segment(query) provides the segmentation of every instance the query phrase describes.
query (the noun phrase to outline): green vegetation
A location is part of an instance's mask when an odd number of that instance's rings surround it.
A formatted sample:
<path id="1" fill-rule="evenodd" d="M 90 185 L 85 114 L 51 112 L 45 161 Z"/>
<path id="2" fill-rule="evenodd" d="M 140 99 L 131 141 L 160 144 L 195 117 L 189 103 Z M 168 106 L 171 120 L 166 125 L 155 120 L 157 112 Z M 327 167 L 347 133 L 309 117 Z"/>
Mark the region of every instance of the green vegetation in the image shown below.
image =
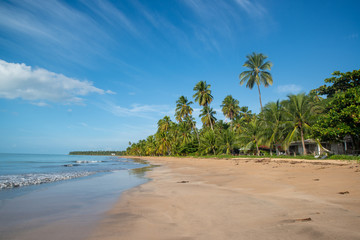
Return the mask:
<path id="1" fill-rule="evenodd" d="M 119 156 L 126 155 L 126 152 L 124 151 L 73 151 L 68 154 L 70 155 L 106 155 L 114 155 Z"/>
<path id="2" fill-rule="evenodd" d="M 241 85 L 246 82 L 250 90 L 255 84 L 258 86 L 261 110 L 260 114 L 254 114 L 245 106 L 240 106 L 238 101 L 230 95 L 226 96 L 221 105 L 221 109 L 227 121 L 216 120 L 216 113 L 210 105 L 213 100 L 211 85 L 202 80 L 194 86 L 194 101 L 202 107 L 200 115 L 203 128 L 197 129 L 193 114 L 192 102 L 182 95 L 176 102 L 175 121 L 174 123 L 168 115 L 158 121 L 158 128 L 156 133 L 136 143 L 130 143 L 126 151 L 126 155 L 158 156 L 163 155 L 200 157 L 205 156 L 215 156 L 221 158 L 228 158 L 241 155 L 271 156 L 276 152 L 279 157 L 289 157 L 314 159 L 318 152 L 313 149 L 307 149 L 306 142 L 318 143 L 325 142 L 336 142 L 343 141 L 345 137 L 350 137 L 353 143 L 352 150 L 359 154 L 360 144 L 360 70 L 344 73 L 334 72 L 333 77 L 325 80 L 327 84 L 311 91 L 309 94 L 302 93 L 295 95 L 289 95 L 285 100 L 267 103 L 263 108 L 261 101 L 260 85 L 268 86 L 273 83 L 271 75 L 267 70 L 271 69 L 273 63 L 265 61 L 267 57 L 261 54 L 248 55 L 244 67 L 250 68 L 239 75 Z M 298 141 L 301 145 L 300 152 L 303 156 L 294 156 L 299 153 L 289 149 L 290 142 Z M 335 157 L 339 159 L 344 159 L 340 156 Z"/>
<path id="3" fill-rule="evenodd" d="M 245 57 L 248 59 L 244 64 L 243 66 L 249 69 L 251 69 L 250 70 L 242 72 L 239 76 L 240 82 L 241 85 L 245 83 L 246 81 L 246 87 L 250 88 L 251 90 L 253 87 L 255 83 L 258 87 L 260 106 L 262 111 L 263 109 L 261 98 L 260 85 L 262 84 L 266 87 L 267 87 L 273 83 L 272 77 L 271 74 L 266 70 L 271 70 L 272 64 L 270 61 L 265 62 L 266 56 L 262 54 L 252 53 L 252 54 Z"/>

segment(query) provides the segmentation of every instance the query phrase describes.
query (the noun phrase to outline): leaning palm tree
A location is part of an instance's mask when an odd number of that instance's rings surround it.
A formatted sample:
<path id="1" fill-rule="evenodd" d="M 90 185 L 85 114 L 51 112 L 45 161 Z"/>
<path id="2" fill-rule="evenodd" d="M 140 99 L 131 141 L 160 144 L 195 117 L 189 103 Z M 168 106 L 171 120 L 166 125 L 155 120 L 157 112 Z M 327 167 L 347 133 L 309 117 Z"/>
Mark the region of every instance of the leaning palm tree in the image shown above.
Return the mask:
<path id="1" fill-rule="evenodd" d="M 229 119 L 230 119 L 232 126 L 232 122 L 236 116 L 238 116 L 240 112 L 239 101 L 235 99 L 230 95 L 229 95 L 227 96 L 226 96 L 222 103 L 221 108 L 222 106 L 222 111 L 225 117 Z"/>
<path id="2" fill-rule="evenodd" d="M 193 95 L 193 98 L 195 98 L 195 101 L 199 103 L 200 106 L 207 107 L 209 106 L 213 99 L 213 96 L 211 95 L 211 91 L 210 89 L 211 85 L 206 83 L 206 81 L 201 81 L 197 83 L 193 90 L 197 92 Z M 213 130 L 213 127 L 212 122 L 209 118 L 210 125 L 212 130 Z"/>
<path id="3" fill-rule="evenodd" d="M 194 103 L 193 102 L 188 100 L 185 96 L 181 96 L 176 102 L 177 103 L 175 113 L 176 120 L 179 122 L 184 121 L 182 120 L 186 119 L 192 114 L 193 110 L 190 105 Z"/>
<path id="4" fill-rule="evenodd" d="M 270 73 L 266 70 L 271 70 L 272 64 L 270 61 L 265 61 L 267 57 L 268 56 L 266 56 L 262 54 L 253 53 L 250 55 L 246 56 L 247 60 L 244 64 L 243 66 L 250 69 L 250 70 L 242 72 L 239 76 L 240 81 L 240 85 L 243 85 L 246 81 L 246 87 L 250 88 L 251 89 L 253 88 L 254 84 L 256 84 L 258 88 L 261 110 L 263 109 L 262 104 L 261 98 L 260 85 L 262 84 L 266 87 L 267 87 L 273 83 L 272 77 Z"/>
<path id="5" fill-rule="evenodd" d="M 215 123 L 217 119 L 216 118 L 214 115 L 216 114 L 216 111 L 215 111 L 211 108 L 208 106 L 204 106 L 200 113 L 199 117 L 201 117 L 201 120 L 204 126 L 210 126 L 213 131 L 213 127 L 212 127 Z"/>

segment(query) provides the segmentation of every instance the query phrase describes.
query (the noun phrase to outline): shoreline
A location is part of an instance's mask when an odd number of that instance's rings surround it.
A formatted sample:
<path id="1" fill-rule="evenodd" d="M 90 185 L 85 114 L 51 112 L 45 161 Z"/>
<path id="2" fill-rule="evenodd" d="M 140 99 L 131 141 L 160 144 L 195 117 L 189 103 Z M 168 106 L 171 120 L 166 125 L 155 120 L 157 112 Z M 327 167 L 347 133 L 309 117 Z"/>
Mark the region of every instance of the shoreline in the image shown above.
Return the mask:
<path id="1" fill-rule="evenodd" d="M 94 230 L 89 239 L 246 239 L 360 239 L 360 232 L 357 228 L 360 224 L 360 164 L 351 162 L 332 160 L 270 159 L 257 158 L 241 159 L 211 159 L 171 157 L 127 157 L 146 160 L 152 165 L 161 165 L 146 174 L 150 181 L 122 193 L 118 201 Z"/>

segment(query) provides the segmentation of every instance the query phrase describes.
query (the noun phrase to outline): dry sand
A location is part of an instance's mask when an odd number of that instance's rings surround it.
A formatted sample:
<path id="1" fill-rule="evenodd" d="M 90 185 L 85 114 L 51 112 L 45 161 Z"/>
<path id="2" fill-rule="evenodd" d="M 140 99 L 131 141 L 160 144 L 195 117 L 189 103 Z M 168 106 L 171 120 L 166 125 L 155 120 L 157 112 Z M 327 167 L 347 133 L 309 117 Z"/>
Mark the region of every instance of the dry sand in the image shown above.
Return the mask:
<path id="1" fill-rule="evenodd" d="M 360 164 L 336 161 L 307 163 L 303 161 L 241 159 L 237 161 L 233 160 L 143 157 L 152 163 L 162 165 L 147 174 L 152 181 L 125 192 L 115 206 L 109 211 L 100 225 L 94 229 L 91 239 L 161 240 L 209 239 L 310 239 L 360 239 Z"/>

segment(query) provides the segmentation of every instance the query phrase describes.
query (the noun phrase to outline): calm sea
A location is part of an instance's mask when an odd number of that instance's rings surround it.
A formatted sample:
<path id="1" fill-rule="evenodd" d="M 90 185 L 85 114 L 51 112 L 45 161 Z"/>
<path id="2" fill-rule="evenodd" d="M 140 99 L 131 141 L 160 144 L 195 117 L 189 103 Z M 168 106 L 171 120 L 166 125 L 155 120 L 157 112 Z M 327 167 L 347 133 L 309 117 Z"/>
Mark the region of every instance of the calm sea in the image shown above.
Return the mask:
<path id="1" fill-rule="evenodd" d="M 67 155 L 30 154 L 8 154 L 0 153 L 0 190 L 4 189 L 47 183 L 77 178 L 91 175 L 103 172 L 110 172 L 138 168 L 144 166 L 139 163 L 129 159 L 122 159 L 115 156 L 89 156 Z"/>
<path id="2" fill-rule="evenodd" d="M 101 217 L 116 202 L 123 191 L 148 181 L 143 175 L 142 168 L 148 166 L 143 162 L 137 162 L 131 159 L 120 158 L 113 156 L 93 156 L 61 155 L 29 154 L 0 154 L 0 239 L 85 239 Z"/>

